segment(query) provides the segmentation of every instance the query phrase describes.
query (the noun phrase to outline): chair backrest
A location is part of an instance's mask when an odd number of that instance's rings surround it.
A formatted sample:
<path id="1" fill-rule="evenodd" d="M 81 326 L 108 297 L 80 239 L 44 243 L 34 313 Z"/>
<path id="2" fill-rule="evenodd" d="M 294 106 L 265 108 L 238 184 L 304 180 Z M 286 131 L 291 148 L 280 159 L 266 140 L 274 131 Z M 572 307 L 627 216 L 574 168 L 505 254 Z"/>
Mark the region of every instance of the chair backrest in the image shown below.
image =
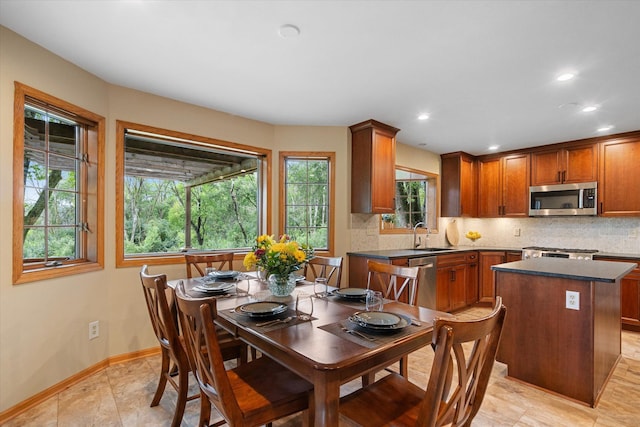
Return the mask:
<path id="1" fill-rule="evenodd" d="M 438 318 L 435 322 L 432 344 L 435 348 L 435 355 L 425 396 L 420 409 L 417 426 L 428 427 L 447 425 L 468 426 L 479 410 L 486 391 L 497 351 L 507 309 L 502 304 L 501 298 L 497 297 L 493 311 L 488 316 L 468 321 L 462 321 Z M 469 351 L 465 355 L 465 346 Z"/>
<path id="2" fill-rule="evenodd" d="M 147 307 L 153 328 L 160 345 L 169 350 L 176 359 L 184 356 L 183 349 L 179 336 L 177 314 L 174 301 L 171 290 L 167 287 L 166 280 L 166 275 L 162 274 L 158 275 L 152 275 L 148 273 L 148 268 L 145 264 L 140 271 L 140 277 Z"/>
<path id="3" fill-rule="evenodd" d="M 202 298 L 192 298 L 186 295 L 183 283 L 181 281 L 175 289 L 176 300 L 183 334 L 192 369 L 202 391 L 216 407 L 226 420 L 233 420 L 241 418 L 242 414 L 226 371 L 215 325 L 214 320 L 217 315 L 216 302 L 214 297 Z"/>
<path id="4" fill-rule="evenodd" d="M 233 262 L 234 252 L 226 252 L 224 253 L 211 253 L 185 254 L 186 270 L 187 278 L 192 278 L 192 268 L 194 268 L 200 276 L 205 276 L 205 267 L 214 267 L 218 270 L 233 270 Z"/>
<path id="5" fill-rule="evenodd" d="M 401 295 L 405 292 L 407 293 L 407 302 L 411 305 L 417 305 L 417 300 L 416 296 L 418 284 L 419 267 L 407 267 L 367 260 L 367 264 L 368 270 L 367 289 L 377 290 L 381 290 L 384 297 L 388 299 L 399 300 Z"/>
<path id="6" fill-rule="evenodd" d="M 311 258 L 306 265 L 305 263 L 304 274 L 308 281 L 313 281 L 318 277 L 322 277 L 327 278 L 328 283 L 332 286 L 339 288 L 341 282 L 343 257 L 330 257 L 316 256 Z"/>

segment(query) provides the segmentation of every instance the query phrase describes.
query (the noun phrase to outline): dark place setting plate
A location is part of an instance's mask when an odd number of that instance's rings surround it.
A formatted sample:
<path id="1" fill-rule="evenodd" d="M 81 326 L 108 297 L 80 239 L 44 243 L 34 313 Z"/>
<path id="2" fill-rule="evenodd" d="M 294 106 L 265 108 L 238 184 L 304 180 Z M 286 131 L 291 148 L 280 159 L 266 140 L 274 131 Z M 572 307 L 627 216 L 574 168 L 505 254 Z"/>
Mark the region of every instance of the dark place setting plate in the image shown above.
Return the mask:
<path id="1" fill-rule="evenodd" d="M 276 302 L 263 301 L 261 302 L 254 302 L 241 305 L 235 309 L 235 312 L 238 313 L 244 314 L 250 317 L 263 318 L 280 314 L 286 311 L 288 307 L 284 304 Z"/>

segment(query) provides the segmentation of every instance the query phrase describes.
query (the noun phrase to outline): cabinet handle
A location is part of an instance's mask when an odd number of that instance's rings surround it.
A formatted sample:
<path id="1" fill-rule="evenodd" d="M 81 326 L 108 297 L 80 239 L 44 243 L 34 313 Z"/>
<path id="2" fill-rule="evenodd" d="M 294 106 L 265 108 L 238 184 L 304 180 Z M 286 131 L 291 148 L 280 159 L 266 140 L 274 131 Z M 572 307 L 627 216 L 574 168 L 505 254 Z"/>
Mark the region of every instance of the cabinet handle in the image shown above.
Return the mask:
<path id="1" fill-rule="evenodd" d="M 557 171 L 557 180 L 555 181 L 560 182 L 561 182 L 561 171 Z"/>
<path id="2" fill-rule="evenodd" d="M 562 171 L 562 182 L 564 183 L 566 179 L 566 170 Z"/>

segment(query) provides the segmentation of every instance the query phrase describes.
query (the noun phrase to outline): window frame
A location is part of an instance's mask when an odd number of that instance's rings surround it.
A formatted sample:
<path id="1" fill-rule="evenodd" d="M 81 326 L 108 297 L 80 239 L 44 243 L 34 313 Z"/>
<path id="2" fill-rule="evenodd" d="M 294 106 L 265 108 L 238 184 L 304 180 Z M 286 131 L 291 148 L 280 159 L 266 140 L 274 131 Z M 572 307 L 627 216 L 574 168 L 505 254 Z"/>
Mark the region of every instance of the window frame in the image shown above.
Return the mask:
<path id="1" fill-rule="evenodd" d="M 164 265 L 184 263 L 184 253 L 125 255 L 124 228 L 124 183 L 125 161 L 125 135 L 127 130 L 132 130 L 149 133 L 179 140 L 183 143 L 198 146 L 214 146 L 234 150 L 249 152 L 263 157 L 261 168 L 262 172 L 261 180 L 264 184 L 262 188 L 260 214 L 260 226 L 269 234 L 271 221 L 271 187 L 270 183 L 272 150 L 206 137 L 116 119 L 116 213 L 115 225 L 116 231 L 116 268 L 137 267 L 144 265 Z M 234 258 L 241 259 L 243 254 L 236 252 L 238 255 Z"/>
<path id="2" fill-rule="evenodd" d="M 325 255 L 332 256 L 334 252 L 335 218 L 335 166 L 336 152 L 298 151 L 281 151 L 279 154 L 279 229 L 281 234 L 285 232 L 286 216 L 287 212 L 286 205 L 286 191 L 285 187 L 286 179 L 286 162 L 289 158 L 307 160 L 319 159 L 328 160 L 329 164 L 329 209 L 327 237 L 328 246 L 327 250 L 315 250 L 316 255 Z"/>
<path id="3" fill-rule="evenodd" d="M 429 234 L 438 234 L 439 230 L 438 227 L 440 215 L 440 176 L 435 173 L 417 169 L 396 165 L 394 170 L 400 170 L 412 174 L 423 175 L 429 178 L 435 179 L 436 183 L 435 186 L 435 194 L 433 195 L 434 201 L 434 209 L 435 215 L 433 227 L 429 227 Z M 383 221 L 383 216 L 379 214 L 379 234 L 413 234 L 413 228 L 395 227 L 389 228 Z M 419 234 L 426 234 L 427 230 L 422 226 L 415 231 Z M 425 196 L 429 199 L 429 193 Z"/>
<path id="4" fill-rule="evenodd" d="M 104 190 L 105 118 L 78 106 L 16 81 L 14 93 L 13 184 L 13 270 L 12 278 L 13 284 L 18 284 L 100 270 L 104 268 Z M 85 180 L 85 185 L 80 193 L 82 202 L 79 208 L 85 210 L 89 233 L 83 233 L 84 258 L 64 261 L 59 265 L 46 267 L 43 262 L 25 265 L 23 256 L 24 204 L 24 162 L 25 144 L 24 140 L 25 118 L 25 105 L 29 103 L 28 98 L 71 115 L 78 116 L 78 120 L 92 123 L 91 129 L 87 133 L 87 152 L 90 166 L 84 169 L 81 179 Z"/>

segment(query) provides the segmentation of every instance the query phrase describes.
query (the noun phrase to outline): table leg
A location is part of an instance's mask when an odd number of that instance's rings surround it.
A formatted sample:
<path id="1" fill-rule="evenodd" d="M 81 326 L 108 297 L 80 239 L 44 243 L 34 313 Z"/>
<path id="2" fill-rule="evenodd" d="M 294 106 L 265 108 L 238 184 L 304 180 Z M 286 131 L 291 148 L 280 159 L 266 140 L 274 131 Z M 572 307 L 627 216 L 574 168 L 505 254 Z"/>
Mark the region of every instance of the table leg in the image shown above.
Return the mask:
<path id="1" fill-rule="evenodd" d="M 314 426 L 338 426 L 339 422 L 339 413 L 340 381 L 335 371 L 316 371 L 314 378 L 315 422 Z"/>

